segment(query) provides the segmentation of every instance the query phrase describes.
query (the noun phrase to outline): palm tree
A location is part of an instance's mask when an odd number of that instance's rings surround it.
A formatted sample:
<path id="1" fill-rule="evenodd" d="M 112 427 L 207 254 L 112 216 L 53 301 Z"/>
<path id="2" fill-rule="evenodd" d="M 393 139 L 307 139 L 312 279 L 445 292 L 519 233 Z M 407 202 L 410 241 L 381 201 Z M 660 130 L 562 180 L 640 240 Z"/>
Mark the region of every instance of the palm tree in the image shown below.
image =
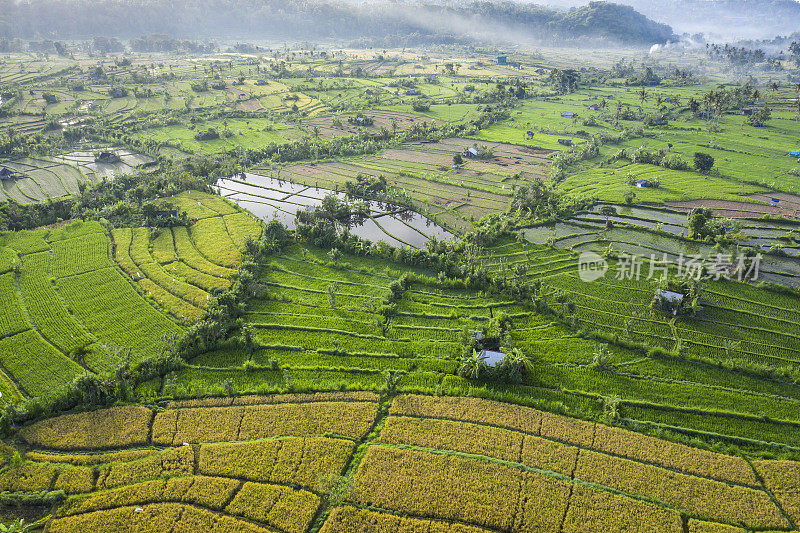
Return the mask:
<path id="1" fill-rule="evenodd" d="M 342 256 L 342 252 L 337 248 L 332 248 L 328 253 L 329 258 L 334 262 L 334 268 L 338 267 L 338 262 L 341 258 Z"/>
<path id="2" fill-rule="evenodd" d="M 606 345 L 600 345 L 595 351 L 593 355 L 593 359 L 591 364 L 593 368 L 600 370 L 613 370 L 614 367 L 612 363 L 613 356 Z"/>
<path id="3" fill-rule="evenodd" d="M 622 110 L 622 102 L 618 100 L 616 103 L 615 116 L 615 127 L 619 127 L 619 122 Z"/>
<path id="4" fill-rule="evenodd" d="M 460 376 L 473 379 L 479 379 L 487 372 L 488 368 L 485 362 L 486 357 L 473 350 L 472 354 L 462 358 L 458 371 Z"/>
<path id="5" fill-rule="evenodd" d="M 703 95 L 702 102 L 705 109 L 706 119 L 707 125 L 710 120 L 710 111 L 712 107 L 712 104 L 716 96 L 713 90 L 710 90 L 709 92 Z"/>
<path id="6" fill-rule="evenodd" d="M 527 357 L 518 348 L 514 348 L 508 352 L 500 363 L 497 370 L 504 380 L 511 382 L 522 382 L 525 375 L 529 373 L 533 367 Z"/>

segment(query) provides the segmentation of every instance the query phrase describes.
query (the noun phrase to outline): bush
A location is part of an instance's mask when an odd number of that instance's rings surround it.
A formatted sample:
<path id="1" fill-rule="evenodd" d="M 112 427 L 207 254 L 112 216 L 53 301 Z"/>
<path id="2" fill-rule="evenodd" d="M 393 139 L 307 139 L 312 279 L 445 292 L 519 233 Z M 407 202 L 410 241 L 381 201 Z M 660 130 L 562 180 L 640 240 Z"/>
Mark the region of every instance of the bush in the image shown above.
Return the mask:
<path id="1" fill-rule="evenodd" d="M 697 171 L 702 173 L 706 173 L 710 171 L 713 166 L 714 162 L 714 158 L 709 154 L 699 152 L 694 153 L 694 166 Z"/>
<path id="2" fill-rule="evenodd" d="M 426 101 L 421 99 L 416 99 L 412 104 L 412 109 L 417 112 L 426 112 L 430 111 L 430 103 Z"/>
<path id="3" fill-rule="evenodd" d="M 204 131 L 200 131 L 194 135 L 195 140 L 202 141 L 219 139 L 220 137 L 219 133 L 213 128 L 209 128 L 208 130 Z"/>

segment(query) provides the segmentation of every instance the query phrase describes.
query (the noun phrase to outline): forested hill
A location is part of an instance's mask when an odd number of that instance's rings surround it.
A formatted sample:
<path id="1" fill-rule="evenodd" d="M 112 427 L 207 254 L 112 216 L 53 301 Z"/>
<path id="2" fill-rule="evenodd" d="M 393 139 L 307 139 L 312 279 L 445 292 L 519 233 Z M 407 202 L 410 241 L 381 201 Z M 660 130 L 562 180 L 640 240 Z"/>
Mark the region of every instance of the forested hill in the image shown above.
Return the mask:
<path id="1" fill-rule="evenodd" d="M 673 25 L 678 32 L 699 33 L 730 39 L 765 39 L 798 31 L 800 27 L 800 3 L 794 0 L 677 0 L 666 4 L 658 0 L 625 0 L 624 2 L 653 18 Z"/>
<path id="2" fill-rule="evenodd" d="M 617 2 L 628 5 L 649 18 L 669 25 L 678 33 L 703 34 L 711 40 L 770 39 L 778 35 L 786 35 L 797 31 L 800 26 L 800 3 L 796 0 L 674 0 L 667 2 L 660 0 L 616 0 Z M 582 6 L 586 0 L 530 0 L 560 8 Z M 518 0 L 524 3 L 529 0 Z"/>
<path id="3" fill-rule="evenodd" d="M 498 1 L 486 1 L 470 3 L 437 3 L 433 1 L 367 2 L 358 5 L 311 0 L 219 0 L 212 2 L 195 0 L 0 0 L 0 36 L 7 38 L 40 39 L 82 39 L 100 36 L 131 38 L 154 33 L 164 33 L 178 38 L 233 40 L 263 39 L 272 40 L 366 39 L 390 45 L 394 37 L 410 45 L 431 42 L 461 42 L 472 39 L 526 43 L 547 42 L 553 43 L 600 39 L 623 44 L 645 44 L 662 43 L 670 39 L 672 31 L 669 26 L 653 22 L 630 7 L 604 2 L 595 2 L 569 11 Z"/>

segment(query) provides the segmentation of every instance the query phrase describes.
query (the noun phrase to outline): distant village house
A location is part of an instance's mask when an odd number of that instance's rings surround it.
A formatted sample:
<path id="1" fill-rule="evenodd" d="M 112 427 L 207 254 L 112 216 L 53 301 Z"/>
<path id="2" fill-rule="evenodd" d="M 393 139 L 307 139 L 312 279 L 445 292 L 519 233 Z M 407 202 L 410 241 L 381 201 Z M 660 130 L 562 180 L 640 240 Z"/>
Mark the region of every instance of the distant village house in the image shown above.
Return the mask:
<path id="1" fill-rule="evenodd" d="M 105 151 L 106 152 L 102 152 L 96 156 L 95 161 L 99 163 L 111 164 L 121 161 L 118 155 L 114 153 Z"/>

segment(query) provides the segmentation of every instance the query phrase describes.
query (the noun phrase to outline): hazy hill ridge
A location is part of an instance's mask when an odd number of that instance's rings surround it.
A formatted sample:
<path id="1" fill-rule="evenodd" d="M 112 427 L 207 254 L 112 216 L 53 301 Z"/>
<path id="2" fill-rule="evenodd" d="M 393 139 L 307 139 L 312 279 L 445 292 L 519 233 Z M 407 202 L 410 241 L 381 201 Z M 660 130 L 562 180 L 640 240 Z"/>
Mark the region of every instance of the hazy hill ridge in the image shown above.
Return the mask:
<path id="1" fill-rule="evenodd" d="M 31 0 L 27 1 L 1 0 L 0 5 L 0 35 L 9 38 L 45 39 L 84 39 L 98 35 L 131 38 L 153 33 L 163 33 L 182 38 L 235 40 L 256 39 L 384 39 L 395 36 L 410 43 L 458 41 L 471 38 L 525 42 L 600 39 L 626 44 L 650 44 L 668 41 L 673 33 L 669 26 L 654 22 L 628 6 L 597 1 L 569 11 L 509 2 L 486 1 L 467 4 L 440 4 L 424 2 L 406 2 L 349 4 L 320 1 L 280 0 L 220 0 L 215 2 L 152 0 L 125 1 L 121 0 Z"/>

